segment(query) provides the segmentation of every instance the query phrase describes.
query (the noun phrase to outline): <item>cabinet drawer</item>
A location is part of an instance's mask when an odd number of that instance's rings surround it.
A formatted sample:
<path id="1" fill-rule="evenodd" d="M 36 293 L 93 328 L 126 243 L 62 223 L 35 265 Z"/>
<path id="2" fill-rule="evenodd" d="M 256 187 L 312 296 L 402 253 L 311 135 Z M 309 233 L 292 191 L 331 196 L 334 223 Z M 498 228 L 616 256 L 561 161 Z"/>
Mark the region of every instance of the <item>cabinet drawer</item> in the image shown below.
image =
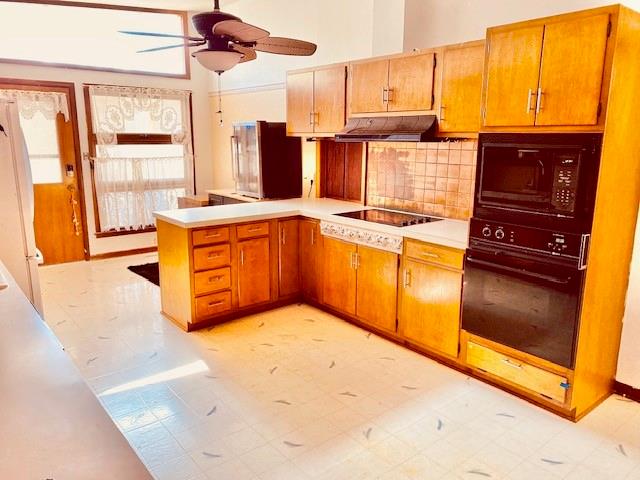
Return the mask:
<path id="1" fill-rule="evenodd" d="M 231 309 L 231 291 L 224 291 L 222 292 L 216 293 L 196 298 L 195 302 L 196 318 L 205 318 Z"/>
<path id="2" fill-rule="evenodd" d="M 219 245 L 208 247 L 195 248 L 193 252 L 194 264 L 194 270 L 196 271 L 207 270 L 224 266 L 230 265 L 230 247 L 228 243 L 223 245 Z"/>
<path id="3" fill-rule="evenodd" d="M 482 370 L 532 391 L 539 393 L 561 403 L 565 403 L 566 393 L 567 378 L 497 352 L 489 348 L 469 341 L 467 345 L 467 361 L 468 365 Z"/>
<path id="4" fill-rule="evenodd" d="M 195 246 L 218 243 L 227 242 L 229 239 L 229 227 L 219 227 L 215 228 L 210 228 L 197 230 L 193 231 L 193 245 Z"/>
<path id="5" fill-rule="evenodd" d="M 421 242 L 407 239 L 405 243 L 405 255 L 410 258 L 429 262 L 458 269 L 463 269 L 463 262 L 464 252 L 456 249 Z"/>
<path id="6" fill-rule="evenodd" d="M 194 290 L 196 295 L 199 295 L 229 288 L 231 284 L 231 278 L 230 267 L 226 267 L 224 268 L 195 273 L 194 278 Z"/>
<path id="7" fill-rule="evenodd" d="M 269 222 L 259 222 L 261 223 L 256 223 L 237 226 L 237 237 L 239 240 L 262 236 L 269 235 Z"/>

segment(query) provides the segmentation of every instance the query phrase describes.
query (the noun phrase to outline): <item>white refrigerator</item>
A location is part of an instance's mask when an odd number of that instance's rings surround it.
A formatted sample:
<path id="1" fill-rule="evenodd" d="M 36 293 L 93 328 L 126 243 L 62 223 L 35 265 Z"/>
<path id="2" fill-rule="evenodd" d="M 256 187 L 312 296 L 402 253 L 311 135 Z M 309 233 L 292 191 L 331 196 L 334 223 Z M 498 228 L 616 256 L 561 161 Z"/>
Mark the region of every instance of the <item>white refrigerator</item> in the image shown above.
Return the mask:
<path id="1" fill-rule="evenodd" d="M 2 262 L 39 313 L 43 314 L 38 271 L 39 255 L 36 247 L 33 222 L 34 216 L 34 197 L 30 165 L 26 145 L 20 125 L 17 105 L 13 102 L 0 100 L 0 262 Z"/>

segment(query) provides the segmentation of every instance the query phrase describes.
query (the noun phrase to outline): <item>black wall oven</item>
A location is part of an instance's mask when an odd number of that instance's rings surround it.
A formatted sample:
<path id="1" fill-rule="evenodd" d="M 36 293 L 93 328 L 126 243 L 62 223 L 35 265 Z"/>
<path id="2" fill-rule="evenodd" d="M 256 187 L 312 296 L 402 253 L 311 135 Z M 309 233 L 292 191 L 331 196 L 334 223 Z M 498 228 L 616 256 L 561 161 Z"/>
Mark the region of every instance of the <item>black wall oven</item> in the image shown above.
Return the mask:
<path id="1" fill-rule="evenodd" d="M 557 228 L 563 230 L 580 231 L 589 228 L 593 215 L 594 195 L 598 171 L 601 139 L 601 134 L 481 134 L 479 138 L 478 161 L 476 180 L 476 199 L 473 215 L 481 218 L 505 220 L 548 228 Z"/>
<path id="2" fill-rule="evenodd" d="M 476 178 L 476 192 L 473 216 L 470 222 L 469 246 L 465 259 L 462 310 L 462 327 L 468 332 L 568 368 L 573 368 L 583 286 L 594 206 L 602 136 L 598 134 L 480 134 Z"/>

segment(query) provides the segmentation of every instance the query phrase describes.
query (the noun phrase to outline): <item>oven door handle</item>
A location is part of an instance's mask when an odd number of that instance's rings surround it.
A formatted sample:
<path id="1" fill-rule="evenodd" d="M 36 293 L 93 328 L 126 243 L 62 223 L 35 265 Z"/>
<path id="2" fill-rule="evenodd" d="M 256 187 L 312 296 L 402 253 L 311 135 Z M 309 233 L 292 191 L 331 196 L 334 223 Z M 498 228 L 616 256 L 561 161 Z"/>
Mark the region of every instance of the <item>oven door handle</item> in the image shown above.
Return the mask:
<path id="1" fill-rule="evenodd" d="M 480 260 L 467 256 L 466 261 L 472 264 L 476 264 L 480 266 L 489 267 L 500 271 L 519 274 L 528 277 L 546 281 L 556 284 L 562 285 L 566 285 L 570 282 L 568 278 L 559 278 L 555 276 L 547 275 L 528 271 L 506 266 L 486 261 Z"/>

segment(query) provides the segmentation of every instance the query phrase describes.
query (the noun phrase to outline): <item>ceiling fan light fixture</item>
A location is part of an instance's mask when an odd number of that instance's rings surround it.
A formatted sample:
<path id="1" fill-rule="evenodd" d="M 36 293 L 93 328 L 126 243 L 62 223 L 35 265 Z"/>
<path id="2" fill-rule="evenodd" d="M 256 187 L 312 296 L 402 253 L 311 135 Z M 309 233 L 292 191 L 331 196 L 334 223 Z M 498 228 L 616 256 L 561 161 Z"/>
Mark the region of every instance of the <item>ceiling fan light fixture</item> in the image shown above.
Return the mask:
<path id="1" fill-rule="evenodd" d="M 238 64 L 243 57 L 243 54 L 235 51 L 219 51 L 203 49 L 195 52 L 191 55 L 206 69 L 219 73 L 229 70 Z"/>

